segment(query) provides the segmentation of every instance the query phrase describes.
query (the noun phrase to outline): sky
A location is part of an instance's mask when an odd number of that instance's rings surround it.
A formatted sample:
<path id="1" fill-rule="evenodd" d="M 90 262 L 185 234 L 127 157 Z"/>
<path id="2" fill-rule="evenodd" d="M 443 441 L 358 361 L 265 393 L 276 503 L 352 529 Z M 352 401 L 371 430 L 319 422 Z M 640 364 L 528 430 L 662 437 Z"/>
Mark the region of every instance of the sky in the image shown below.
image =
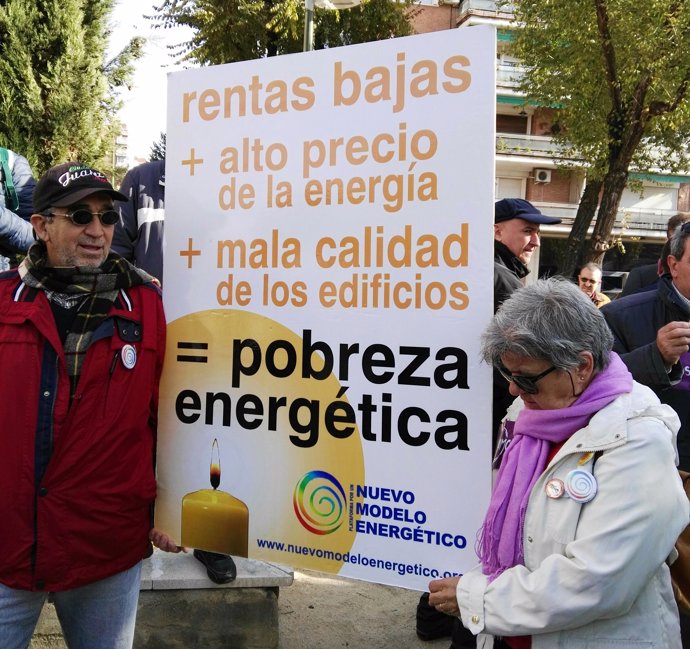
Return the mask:
<path id="1" fill-rule="evenodd" d="M 112 55 L 122 49 L 133 36 L 139 35 L 147 38 L 144 56 L 135 63 L 136 70 L 131 91 L 124 90 L 120 96 L 124 105 L 119 116 L 128 129 L 128 155 L 131 165 L 135 164 L 134 158 L 148 159 L 152 145 L 159 140 L 161 132 L 166 132 L 167 73 L 182 68 L 176 64 L 166 48 L 166 44 L 175 44 L 188 39 L 189 31 L 182 28 L 168 29 L 153 29 L 151 22 L 143 16 L 153 14 L 153 2 L 149 0 L 117 0 L 111 19 L 112 33 L 109 45 L 109 54 Z"/>

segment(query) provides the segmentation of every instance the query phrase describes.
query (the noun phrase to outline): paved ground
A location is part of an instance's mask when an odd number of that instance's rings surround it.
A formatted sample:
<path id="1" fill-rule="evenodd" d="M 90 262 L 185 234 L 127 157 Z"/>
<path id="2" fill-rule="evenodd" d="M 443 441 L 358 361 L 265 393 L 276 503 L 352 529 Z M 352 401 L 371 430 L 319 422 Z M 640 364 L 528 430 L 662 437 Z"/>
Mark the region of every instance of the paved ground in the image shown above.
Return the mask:
<path id="1" fill-rule="evenodd" d="M 296 571 L 293 586 L 281 588 L 279 597 L 280 631 L 279 649 L 449 649 L 450 639 L 423 642 L 415 634 L 415 612 L 420 593 L 413 591 L 342 578 L 310 571 Z M 42 635 L 34 637 L 29 649 L 66 649 L 51 607 L 46 607 Z"/>
<path id="2" fill-rule="evenodd" d="M 424 642 L 418 639 L 415 632 L 415 612 L 420 593 L 413 591 L 331 576 L 309 571 L 295 571 L 295 580 L 292 586 L 281 589 L 279 599 L 280 625 L 280 640 L 279 649 L 336 649 L 345 647 L 352 649 L 448 649 L 451 639 L 446 639 Z"/>

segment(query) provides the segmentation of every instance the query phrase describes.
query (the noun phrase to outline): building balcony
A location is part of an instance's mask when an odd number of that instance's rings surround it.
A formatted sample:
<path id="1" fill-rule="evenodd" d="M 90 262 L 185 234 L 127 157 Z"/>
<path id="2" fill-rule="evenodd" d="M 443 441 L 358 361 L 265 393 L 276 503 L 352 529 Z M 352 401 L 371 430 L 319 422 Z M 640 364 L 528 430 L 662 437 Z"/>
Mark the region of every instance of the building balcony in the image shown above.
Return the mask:
<path id="1" fill-rule="evenodd" d="M 515 65 L 499 63 L 497 66 L 496 85 L 499 87 L 517 88 L 524 77 L 525 73 L 525 67 Z"/>
<path id="2" fill-rule="evenodd" d="M 667 222 L 678 211 L 667 209 L 647 210 L 639 208 L 619 208 L 612 235 L 626 241 L 636 240 L 645 243 L 665 243 Z M 578 208 L 578 204 L 544 203 L 535 201 L 534 205 L 546 214 L 563 219 L 561 224 L 553 226 L 542 226 L 542 230 L 552 236 L 561 237 L 568 237 L 575 219 Z M 589 230 L 591 235 L 594 222 Z"/>
<path id="3" fill-rule="evenodd" d="M 496 67 L 496 86 L 499 88 L 517 88 L 522 81 L 525 75 L 526 69 L 524 65 L 518 65 L 507 63 L 499 63 Z"/>
<path id="4" fill-rule="evenodd" d="M 496 154 L 505 155 L 523 156 L 552 159 L 561 159 L 566 157 L 564 147 L 554 142 L 553 139 L 547 136 L 525 135 L 498 133 L 496 136 Z"/>
<path id="5" fill-rule="evenodd" d="M 459 6 L 459 22 L 463 22 L 469 14 L 484 17 L 507 19 L 513 18 L 514 6 L 508 2 L 498 2 L 495 0 L 462 0 Z"/>

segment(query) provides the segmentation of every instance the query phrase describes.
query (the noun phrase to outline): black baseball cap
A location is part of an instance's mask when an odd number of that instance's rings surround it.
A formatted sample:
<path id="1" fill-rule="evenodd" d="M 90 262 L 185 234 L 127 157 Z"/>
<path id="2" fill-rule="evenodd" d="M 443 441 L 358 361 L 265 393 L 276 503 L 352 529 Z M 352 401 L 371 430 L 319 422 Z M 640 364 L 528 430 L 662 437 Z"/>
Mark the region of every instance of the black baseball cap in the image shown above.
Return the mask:
<path id="1" fill-rule="evenodd" d="M 554 217 L 550 217 L 543 214 L 527 200 L 514 198 L 505 198 L 495 203 L 495 224 L 517 218 L 536 224 L 556 224 L 561 223 L 562 219 Z"/>
<path id="2" fill-rule="evenodd" d="M 41 213 L 52 207 L 67 207 L 94 193 L 102 192 L 107 194 L 116 200 L 123 201 L 129 200 L 126 196 L 114 190 L 112 186 L 104 174 L 80 162 L 68 162 L 50 168 L 40 179 L 35 187 L 33 197 L 34 213 Z"/>

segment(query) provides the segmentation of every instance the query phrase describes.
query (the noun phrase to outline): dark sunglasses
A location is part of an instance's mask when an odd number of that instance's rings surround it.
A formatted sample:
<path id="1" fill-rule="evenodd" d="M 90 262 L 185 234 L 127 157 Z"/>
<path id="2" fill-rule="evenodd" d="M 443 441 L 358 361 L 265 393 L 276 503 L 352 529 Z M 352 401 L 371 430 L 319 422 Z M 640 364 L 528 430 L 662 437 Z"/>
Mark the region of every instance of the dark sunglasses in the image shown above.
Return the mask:
<path id="1" fill-rule="evenodd" d="M 110 209 L 99 212 L 93 212 L 84 208 L 79 208 L 64 214 L 59 214 L 52 211 L 45 213 L 44 216 L 59 216 L 69 219 L 75 226 L 85 226 L 91 223 L 92 219 L 97 216 L 103 226 L 111 226 L 119 221 L 119 212 L 113 209 Z"/>
<path id="2" fill-rule="evenodd" d="M 519 389 L 527 394 L 534 395 L 538 393 L 538 387 L 535 385 L 538 381 L 557 369 L 555 365 L 538 374 L 533 376 L 517 375 L 511 374 L 506 368 L 499 364 L 497 368 L 501 375 L 509 382 L 514 382 Z"/>

